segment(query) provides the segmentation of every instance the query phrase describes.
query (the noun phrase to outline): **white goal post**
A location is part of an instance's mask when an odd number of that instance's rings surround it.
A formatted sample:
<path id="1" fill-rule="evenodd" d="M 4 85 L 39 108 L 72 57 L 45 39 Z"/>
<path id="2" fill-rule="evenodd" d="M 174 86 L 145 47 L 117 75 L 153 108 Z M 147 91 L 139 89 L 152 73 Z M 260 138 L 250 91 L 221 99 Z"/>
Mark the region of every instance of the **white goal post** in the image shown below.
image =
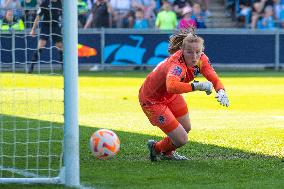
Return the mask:
<path id="1" fill-rule="evenodd" d="M 64 155 L 65 177 L 65 181 L 66 185 L 72 186 L 76 186 L 80 185 L 79 156 L 79 138 L 78 115 L 78 53 L 77 49 L 78 39 L 78 27 L 77 4 L 77 0 L 64 0 L 63 15 L 64 19 L 63 23 L 64 27 L 64 66 L 64 107 L 65 114 L 64 129 Z"/>
<path id="2" fill-rule="evenodd" d="M 2 183 L 27 183 L 64 184 L 67 186 L 80 186 L 79 145 L 78 102 L 78 54 L 77 49 L 78 39 L 77 0 L 61 0 L 63 9 L 63 47 L 64 51 L 63 56 L 63 79 L 61 74 L 54 75 L 52 63 L 52 47 L 44 48 L 49 52 L 50 62 L 45 62 L 43 66 L 50 66 L 51 70 L 51 74 L 44 70 L 42 75 L 41 68 L 41 63 L 37 64 L 38 73 L 28 74 L 27 68 L 33 63 L 29 60 L 28 51 L 36 49 L 30 49 L 27 37 L 30 29 L 27 29 L 22 32 L 17 32 L 13 30 L 9 30 L 5 33 L 0 30 L 0 141 L 0 188 Z M 15 56 L 20 52 L 26 61 L 21 63 Z M 24 44 L 20 44 L 16 42 L 16 38 L 21 38 Z M 9 62 L 6 61 L 7 57 L 11 57 Z M 4 53 L 9 54 L 9 56 L 4 57 Z M 39 39 L 39 34 L 35 34 L 38 36 L 34 39 Z M 24 45 L 24 47 L 19 48 L 18 45 Z M 57 86 L 62 83 L 61 89 Z M 39 81 L 33 86 L 34 81 Z"/>

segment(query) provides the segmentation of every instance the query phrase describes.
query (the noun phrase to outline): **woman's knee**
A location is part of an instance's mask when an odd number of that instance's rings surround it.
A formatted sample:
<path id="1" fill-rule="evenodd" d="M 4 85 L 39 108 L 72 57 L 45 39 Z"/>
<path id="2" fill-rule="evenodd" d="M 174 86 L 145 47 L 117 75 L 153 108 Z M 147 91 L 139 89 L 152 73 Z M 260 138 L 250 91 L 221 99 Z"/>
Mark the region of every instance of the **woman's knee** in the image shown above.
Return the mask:
<path id="1" fill-rule="evenodd" d="M 186 113 L 186 114 L 176 119 L 178 120 L 178 121 L 183 127 L 186 132 L 186 133 L 190 133 L 189 132 L 191 129 L 191 124 L 189 116 L 189 113 Z"/>
<path id="2" fill-rule="evenodd" d="M 186 130 L 185 131 L 184 126 L 179 123 L 178 127 L 171 132 L 166 134 L 172 139 L 173 144 L 177 147 L 180 147 L 184 145 L 188 142 L 188 134 Z"/>
<path id="3" fill-rule="evenodd" d="M 173 141 L 173 142 L 176 147 L 180 147 L 185 145 L 188 141 L 188 137 L 187 133 L 185 133 L 181 135 Z"/>
<path id="4" fill-rule="evenodd" d="M 188 125 L 184 126 L 185 131 L 186 131 L 188 134 L 191 129 L 191 127 L 190 122 Z"/>

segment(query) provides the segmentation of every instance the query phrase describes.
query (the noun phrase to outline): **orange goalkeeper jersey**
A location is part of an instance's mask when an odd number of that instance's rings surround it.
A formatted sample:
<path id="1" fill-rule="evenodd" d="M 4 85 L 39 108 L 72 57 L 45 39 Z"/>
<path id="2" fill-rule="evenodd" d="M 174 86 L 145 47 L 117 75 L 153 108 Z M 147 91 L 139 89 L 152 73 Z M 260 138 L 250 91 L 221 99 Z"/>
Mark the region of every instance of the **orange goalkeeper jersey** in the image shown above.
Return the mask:
<path id="1" fill-rule="evenodd" d="M 170 100 L 177 94 L 191 92 L 192 88 L 189 82 L 194 80 L 195 77 L 200 73 L 209 81 L 213 84 L 215 90 L 217 91 L 224 88 L 216 73 L 210 64 L 208 57 L 204 54 L 202 54 L 199 61 L 196 66 L 188 68 L 183 58 L 181 50 L 179 50 L 168 58 L 161 62 L 156 67 L 147 77 L 140 89 L 139 98 L 144 101 L 157 102 L 165 102 Z"/>

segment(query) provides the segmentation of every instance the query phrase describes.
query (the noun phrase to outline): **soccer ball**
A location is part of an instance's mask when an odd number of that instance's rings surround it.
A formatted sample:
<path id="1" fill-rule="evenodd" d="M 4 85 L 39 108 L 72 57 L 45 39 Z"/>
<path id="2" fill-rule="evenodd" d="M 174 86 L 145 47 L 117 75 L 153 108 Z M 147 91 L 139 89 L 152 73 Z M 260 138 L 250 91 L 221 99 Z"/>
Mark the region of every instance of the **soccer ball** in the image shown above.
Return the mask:
<path id="1" fill-rule="evenodd" d="M 105 129 L 101 129 L 95 132 L 94 132 L 90 139 L 90 146 L 92 154 L 99 159 L 108 159 L 114 156 L 119 152 L 120 146 L 120 141 L 118 137 L 113 131 Z"/>

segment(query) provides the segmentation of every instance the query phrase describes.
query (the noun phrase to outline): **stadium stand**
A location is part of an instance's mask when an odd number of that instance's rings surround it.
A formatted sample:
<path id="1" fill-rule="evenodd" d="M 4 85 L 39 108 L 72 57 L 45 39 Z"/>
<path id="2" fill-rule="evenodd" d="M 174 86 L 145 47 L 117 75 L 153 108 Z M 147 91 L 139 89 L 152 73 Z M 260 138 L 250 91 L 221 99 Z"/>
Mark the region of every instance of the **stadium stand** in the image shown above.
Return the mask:
<path id="1" fill-rule="evenodd" d="M 174 12 L 177 16 L 178 21 L 176 27 L 178 27 L 178 23 L 181 18 L 183 18 L 184 9 L 192 9 L 191 18 L 197 20 L 197 28 L 238 28 L 267 29 L 284 28 L 284 0 L 216 0 L 212 1 L 208 0 L 130 0 L 78 0 L 78 8 L 79 28 L 84 27 L 90 14 L 93 14 L 94 7 L 97 2 L 105 2 L 109 4 L 110 8 L 109 12 L 110 14 L 109 18 L 110 24 L 106 28 L 141 28 L 158 28 L 155 24 L 157 19 L 157 15 L 162 11 L 165 3 L 170 4 L 170 10 Z M 25 24 L 25 28 L 30 28 L 35 17 L 38 4 L 43 0 L 1 0 L 0 9 L 0 19 L 2 23 L 7 9 L 13 10 L 13 14 L 16 19 L 21 19 Z M 143 27 L 135 25 L 136 15 L 137 11 L 138 13 L 139 20 L 144 19 Z M 92 23 L 90 27 L 95 28 L 96 24 Z M 145 13 L 141 16 L 141 10 Z M 200 8 L 200 13 L 194 13 L 199 11 Z"/>
<path id="2" fill-rule="evenodd" d="M 238 20 L 242 27 L 256 29 L 254 28 L 261 29 L 267 29 L 284 28 L 284 0 L 240 0 L 236 10 L 236 15 L 238 19 Z M 266 25 L 270 25 L 270 27 L 266 27 Z"/>

